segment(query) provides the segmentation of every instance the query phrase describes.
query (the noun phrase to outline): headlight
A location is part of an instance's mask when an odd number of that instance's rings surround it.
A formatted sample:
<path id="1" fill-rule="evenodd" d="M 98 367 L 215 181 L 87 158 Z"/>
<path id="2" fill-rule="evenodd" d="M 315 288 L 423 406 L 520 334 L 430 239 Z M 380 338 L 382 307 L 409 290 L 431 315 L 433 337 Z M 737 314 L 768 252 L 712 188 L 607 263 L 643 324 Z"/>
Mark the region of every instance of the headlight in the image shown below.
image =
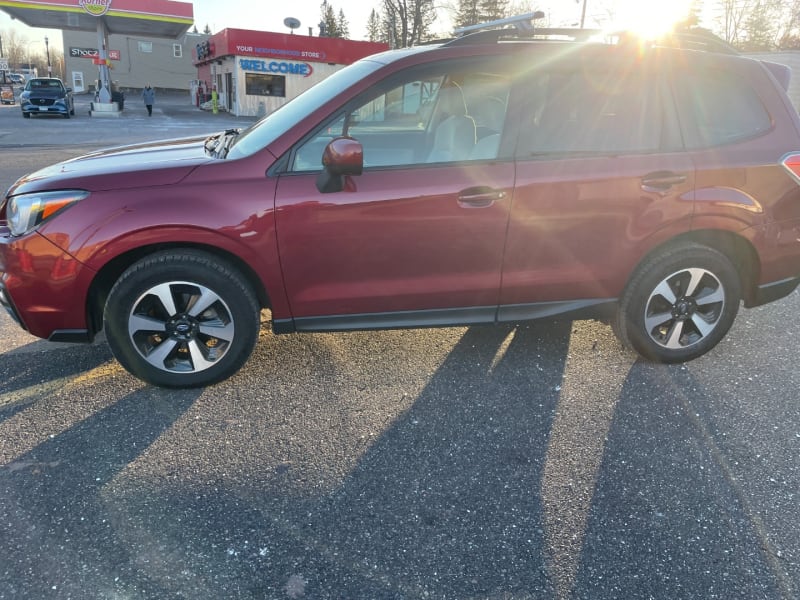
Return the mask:
<path id="1" fill-rule="evenodd" d="M 75 190 L 66 190 L 27 194 L 23 194 L 9 198 L 6 210 L 6 215 L 11 234 L 15 236 L 23 235 L 72 204 L 87 197 L 90 192 Z"/>

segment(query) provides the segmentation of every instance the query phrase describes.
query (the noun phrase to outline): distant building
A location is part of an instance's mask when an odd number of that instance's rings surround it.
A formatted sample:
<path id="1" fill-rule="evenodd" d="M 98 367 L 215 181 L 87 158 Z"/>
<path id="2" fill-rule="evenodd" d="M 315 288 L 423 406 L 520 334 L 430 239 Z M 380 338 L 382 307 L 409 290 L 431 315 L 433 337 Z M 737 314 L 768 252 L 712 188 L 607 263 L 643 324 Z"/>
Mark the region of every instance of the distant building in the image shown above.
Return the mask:
<path id="1" fill-rule="evenodd" d="M 187 32 L 177 39 L 153 38 L 140 36 L 111 34 L 107 50 L 111 65 L 110 77 L 114 85 L 122 89 L 142 89 L 148 82 L 153 88 L 189 91 L 198 71 L 193 63 L 193 51 L 200 42 L 207 39 L 207 35 Z M 63 30 L 63 41 L 66 84 L 71 86 L 76 93 L 94 92 L 100 69 L 94 62 L 98 56 L 98 37 L 96 33 L 67 30 Z"/>
<path id="2" fill-rule="evenodd" d="M 235 29 L 225 29 L 199 42 L 194 52 L 198 85 L 204 97 L 216 87 L 220 106 L 238 116 L 258 116 L 272 112 L 288 101 L 345 66 L 369 55 L 388 50 L 388 45 L 383 43 Z"/>

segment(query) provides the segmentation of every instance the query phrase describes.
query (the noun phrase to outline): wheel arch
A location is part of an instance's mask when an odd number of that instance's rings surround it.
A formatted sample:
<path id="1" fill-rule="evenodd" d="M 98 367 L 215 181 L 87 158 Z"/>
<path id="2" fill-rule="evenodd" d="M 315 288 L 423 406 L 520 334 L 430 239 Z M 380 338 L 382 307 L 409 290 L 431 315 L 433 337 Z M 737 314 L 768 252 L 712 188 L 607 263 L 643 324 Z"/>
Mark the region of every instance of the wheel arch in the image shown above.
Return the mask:
<path id="1" fill-rule="evenodd" d="M 634 276 L 642 266 L 653 256 L 673 247 L 694 243 L 709 247 L 716 250 L 724 255 L 730 260 L 739 276 L 745 305 L 749 306 L 755 300 L 756 288 L 760 273 L 760 263 L 757 252 L 751 242 L 742 236 L 730 231 L 710 229 L 702 229 L 684 233 L 659 244 L 642 257 L 632 272 L 630 278 Z"/>
<path id="2" fill-rule="evenodd" d="M 182 242 L 154 244 L 140 247 L 130 250 L 115 257 L 103 266 L 95 276 L 90 286 L 87 298 L 87 321 L 93 333 L 100 331 L 103 325 L 103 312 L 106 300 L 112 287 L 126 269 L 138 261 L 157 252 L 167 250 L 182 250 L 186 249 L 199 250 L 215 256 L 227 262 L 237 269 L 245 278 L 251 286 L 261 307 L 270 309 L 271 305 L 269 295 L 260 278 L 250 266 L 238 256 L 218 247 L 203 244 Z"/>

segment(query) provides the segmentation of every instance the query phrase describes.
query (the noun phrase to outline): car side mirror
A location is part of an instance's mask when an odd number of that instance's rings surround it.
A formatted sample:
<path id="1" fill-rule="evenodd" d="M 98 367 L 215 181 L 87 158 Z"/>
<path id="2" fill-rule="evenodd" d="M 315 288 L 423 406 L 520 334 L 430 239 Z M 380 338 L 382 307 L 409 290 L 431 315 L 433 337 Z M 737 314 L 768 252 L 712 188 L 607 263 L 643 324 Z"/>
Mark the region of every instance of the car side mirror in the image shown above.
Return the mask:
<path id="1" fill-rule="evenodd" d="M 70 87 L 66 87 L 66 91 L 69 93 L 73 92 L 73 89 Z"/>
<path id="2" fill-rule="evenodd" d="M 343 191 L 345 177 L 359 175 L 363 172 L 363 147 L 361 143 L 351 137 L 340 137 L 334 139 L 325 147 L 322 157 L 322 162 L 324 169 L 318 176 L 316 182 L 318 190 L 322 193 L 331 193 Z"/>

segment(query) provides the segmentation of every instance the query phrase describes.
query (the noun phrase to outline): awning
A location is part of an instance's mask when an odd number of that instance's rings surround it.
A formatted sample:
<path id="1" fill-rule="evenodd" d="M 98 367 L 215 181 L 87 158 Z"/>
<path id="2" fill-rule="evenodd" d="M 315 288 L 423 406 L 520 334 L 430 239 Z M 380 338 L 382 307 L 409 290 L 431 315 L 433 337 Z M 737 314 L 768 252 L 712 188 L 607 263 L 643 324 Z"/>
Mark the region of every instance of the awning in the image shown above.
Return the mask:
<path id="1" fill-rule="evenodd" d="M 175 39 L 184 34 L 193 24 L 193 5 L 189 2 L 182 2 L 171 0 L 0 0 L 0 9 L 28 26 L 64 30 L 96 31 L 98 17 L 104 21 L 107 33 L 111 34 L 134 35 Z"/>

